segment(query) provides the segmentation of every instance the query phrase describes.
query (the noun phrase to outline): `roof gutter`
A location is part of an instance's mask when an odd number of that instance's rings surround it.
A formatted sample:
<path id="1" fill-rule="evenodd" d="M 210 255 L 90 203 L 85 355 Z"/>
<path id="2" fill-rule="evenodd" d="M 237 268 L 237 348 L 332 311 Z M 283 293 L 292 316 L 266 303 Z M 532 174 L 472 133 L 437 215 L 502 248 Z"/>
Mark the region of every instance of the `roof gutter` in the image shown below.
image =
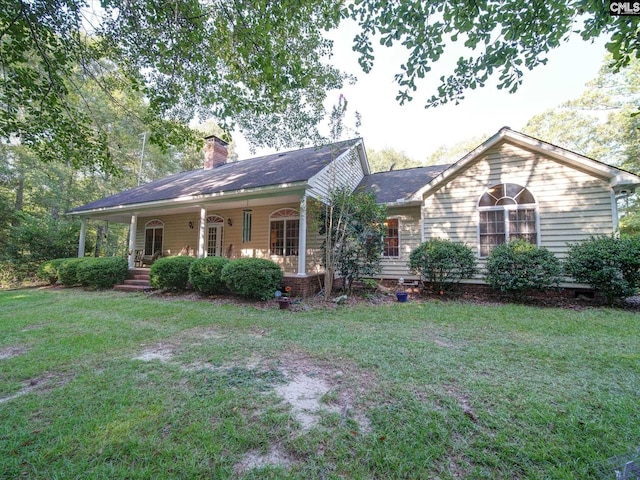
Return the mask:
<path id="1" fill-rule="evenodd" d="M 421 206 L 423 201 L 419 200 L 409 200 L 399 199 L 393 202 L 387 202 L 384 204 L 388 207 L 402 207 Z"/>

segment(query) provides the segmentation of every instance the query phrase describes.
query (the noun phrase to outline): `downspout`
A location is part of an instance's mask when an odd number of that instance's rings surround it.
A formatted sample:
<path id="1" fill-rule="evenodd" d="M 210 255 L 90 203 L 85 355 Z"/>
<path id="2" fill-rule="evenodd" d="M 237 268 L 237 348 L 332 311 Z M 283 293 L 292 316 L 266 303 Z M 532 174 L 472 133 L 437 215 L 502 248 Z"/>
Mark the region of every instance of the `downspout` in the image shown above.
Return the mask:
<path id="1" fill-rule="evenodd" d="M 615 235 L 619 235 L 618 228 L 619 230 L 619 221 L 618 204 L 615 191 L 612 187 L 611 192 L 612 214 L 612 218 L 613 232 L 611 232 Z"/>
<path id="2" fill-rule="evenodd" d="M 421 240 L 421 244 L 425 242 L 425 234 L 424 230 L 425 226 L 424 225 L 425 221 L 424 212 L 424 203 L 421 203 L 420 208 L 420 228 Z"/>

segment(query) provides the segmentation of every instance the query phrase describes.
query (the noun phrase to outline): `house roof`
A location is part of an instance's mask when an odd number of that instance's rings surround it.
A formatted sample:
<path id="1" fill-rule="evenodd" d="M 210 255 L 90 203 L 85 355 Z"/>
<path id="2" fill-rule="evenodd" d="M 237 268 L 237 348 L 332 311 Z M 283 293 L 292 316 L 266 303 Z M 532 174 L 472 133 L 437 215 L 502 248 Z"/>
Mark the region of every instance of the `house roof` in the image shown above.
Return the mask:
<path id="1" fill-rule="evenodd" d="M 331 162 L 361 141 L 361 139 L 354 139 L 320 147 L 312 147 L 268 155 L 232 163 L 228 163 L 212 169 L 201 169 L 175 174 L 72 209 L 69 213 L 76 214 L 98 210 L 131 205 L 143 205 L 148 203 L 181 198 L 195 198 L 222 193 L 238 192 L 259 188 L 306 182 Z"/>
<path id="2" fill-rule="evenodd" d="M 607 180 L 616 193 L 633 190 L 640 185 L 640 177 L 632 173 L 576 153 L 558 146 L 510 129 L 509 127 L 503 127 L 495 134 L 433 179 L 430 183 L 424 185 L 416 192 L 416 196 L 423 197 L 448 181 L 459 172 L 482 157 L 489 149 L 504 142 L 510 143 L 532 151 L 541 153 L 558 161 L 587 172 L 593 175 Z"/>
<path id="3" fill-rule="evenodd" d="M 410 200 L 413 194 L 422 188 L 447 169 L 451 165 L 435 165 L 431 166 L 381 172 L 365 176 L 357 188 L 357 191 L 374 192 L 378 203 L 389 203 L 402 202 Z"/>

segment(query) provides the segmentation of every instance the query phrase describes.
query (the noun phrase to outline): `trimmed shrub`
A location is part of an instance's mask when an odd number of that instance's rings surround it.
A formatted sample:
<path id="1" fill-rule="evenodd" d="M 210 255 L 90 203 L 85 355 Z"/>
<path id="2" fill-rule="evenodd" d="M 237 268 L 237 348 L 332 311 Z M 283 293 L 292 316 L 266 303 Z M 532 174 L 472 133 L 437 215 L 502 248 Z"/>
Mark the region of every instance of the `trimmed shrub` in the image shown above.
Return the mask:
<path id="1" fill-rule="evenodd" d="M 219 293 L 226 289 L 226 285 L 221 279 L 222 268 L 230 262 L 228 258 L 213 256 L 197 259 L 191 264 L 189 272 L 189 280 L 195 290 L 203 294 L 210 294 Z"/>
<path id="2" fill-rule="evenodd" d="M 117 284 L 121 284 L 126 279 L 128 271 L 128 265 L 127 260 L 121 257 L 96 257 L 86 258 L 77 267 L 76 277 L 79 283 L 86 287 L 97 288 L 110 288 Z"/>
<path id="3" fill-rule="evenodd" d="M 524 240 L 518 239 L 497 246 L 492 250 L 487 259 L 485 279 L 491 287 L 502 292 L 517 293 L 528 289 L 547 290 L 558 287 L 562 270 L 560 262 L 551 251 L 544 247 L 540 248 Z"/>
<path id="4" fill-rule="evenodd" d="M 244 258 L 230 261 L 222 270 L 221 278 L 232 291 L 246 298 L 265 300 L 273 297 L 275 292 L 282 283 L 284 277 L 281 269 L 277 264 L 267 259 L 251 258 Z"/>
<path id="5" fill-rule="evenodd" d="M 464 244 L 441 239 L 432 239 L 423 243 L 411 252 L 408 264 L 410 270 L 414 273 L 419 275 L 423 283 L 427 281 L 435 292 L 446 291 L 450 290 L 464 278 L 471 278 L 477 271 L 477 262 L 472 249 Z"/>
<path id="6" fill-rule="evenodd" d="M 71 258 L 65 259 L 59 264 L 58 271 L 58 279 L 60 283 L 66 286 L 72 286 L 77 285 L 80 283 L 77 276 L 77 270 L 79 265 L 86 260 L 87 256 L 82 258 Z"/>
<path id="7" fill-rule="evenodd" d="M 150 285 L 155 288 L 180 291 L 186 290 L 189 280 L 189 270 L 191 265 L 196 259 L 189 256 L 174 256 L 172 257 L 162 257 L 157 259 L 151 267 L 149 275 Z"/>
<path id="8" fill-rule="evenodd" d="M 38 269 L 37 276 L 40 280 L 48 282 L 51 286 L 57 283 L 59 275 L 58 270 L 60 266 L 66 259 L 55 259 L 44 262 L 40 265 Z"/>
<path id="9" fill-rule="evenodd" d="M 564 263 L 565 272 L 578 282 L 587 284 L 604 295 L 608 302 L 612 304 L 618 299 L 622 299 L 634 295 L 640 285 L 640 237 L 616 238 L 602 236 L 591 238 L 582 242 L 570 245 L 568 255 Z"/>

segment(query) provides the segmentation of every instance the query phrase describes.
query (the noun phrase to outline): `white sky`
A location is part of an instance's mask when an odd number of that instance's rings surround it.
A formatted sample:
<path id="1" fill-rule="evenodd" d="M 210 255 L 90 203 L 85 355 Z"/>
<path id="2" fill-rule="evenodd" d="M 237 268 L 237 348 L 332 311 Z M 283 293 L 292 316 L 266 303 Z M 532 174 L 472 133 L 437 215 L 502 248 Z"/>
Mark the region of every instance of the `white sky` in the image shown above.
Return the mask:
<path id="1" fill-rule="evenodd" d="M 377 48 L 373 71 L 368 74 L 363 73 L 351 48 L 353 30 L 343 27 L 331 37 L 335 40 L 332 63 L 344 71 L 359 77 L 355 86 L 346 86 L 340 92 L 329 92 L 328 105 L 336 104 L 340 93 L 348 99 L 347 125 L 353 125 L 353 113 L 356 109 L 361 114 L 362 123 L 358 131 L 368 149 L 378 150 L 388 147 L 404 151 L 413 159 L 423 161 L 441 145 L 453 145 L 466 139 L 479 136 L 487 139 L 505 125 L 519 131 L 531 117 L 577 97 L 585 90 L 587 82 L 595 78 L 605 56 L 604 39 L 593 44 L 577 37 L 550 53 L 548 64 L 524 73 L 524 83 L 514 95 L 496 88 L 495 81 L 490 80 L 484 88 L 466 92 L 466 98 L 459 105 L 449 104 L 425 110 L 423 101 L 437 91 L 438 78 L 451 72 L 443 63 L 450 59 L 445 54 L 415 93 L 413 101 L 401 107 L 395 99 L 398 89 L 393 79 L 403 58 L 397 50 L 381 47 Z M 240 159 L 249 158 L 270 151 L 258 151 L 253 155 L 244 141 L 235 133 L 236 149 Z M 453 56 L 454 63 L 459 55 Z M 354 137 L 352 133 L 344 137 Z"/>

